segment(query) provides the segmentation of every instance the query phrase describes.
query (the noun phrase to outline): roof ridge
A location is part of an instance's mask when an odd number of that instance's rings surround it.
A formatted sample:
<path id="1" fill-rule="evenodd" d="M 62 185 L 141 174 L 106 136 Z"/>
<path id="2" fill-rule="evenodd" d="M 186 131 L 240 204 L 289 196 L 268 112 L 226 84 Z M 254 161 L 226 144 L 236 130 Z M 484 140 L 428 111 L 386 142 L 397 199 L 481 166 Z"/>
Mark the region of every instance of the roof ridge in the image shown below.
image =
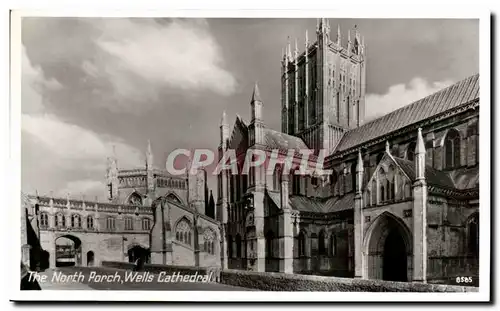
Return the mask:
<path id="1" fill-rule="evenodd" d="M 459 85 L 457 84 L 463 83 L 467 80 L 480 75 L 477 72 L 476 74 L 469 76 L 454 83 L 448 86 L 430 94 L 415 101 L 411 102 L 410 103 L 390 112 L 372 120 L 368 122 L 357 128 L 352 129 L 346 132 L 346 134 L 350 132 L 368 125 L 376 121 L 378 121 L 401 110 L 402 110 L 418 103 L 419 102 L 424 101 L 424 100 L 437 94 L 448 90 L 453 87 Z"/>

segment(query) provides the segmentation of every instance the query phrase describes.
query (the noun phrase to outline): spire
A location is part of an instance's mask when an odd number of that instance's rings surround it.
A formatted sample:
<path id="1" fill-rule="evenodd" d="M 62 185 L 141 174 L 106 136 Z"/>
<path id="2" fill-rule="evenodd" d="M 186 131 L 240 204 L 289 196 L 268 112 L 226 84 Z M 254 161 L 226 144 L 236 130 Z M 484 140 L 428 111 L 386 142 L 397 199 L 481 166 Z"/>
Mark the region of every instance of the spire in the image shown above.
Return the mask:
<path id="1" fill-rule="evenodd" d="M 254 89 L 253 88 L 252 102 L 256 102 L 257 101 L 262 103 L 261 96 L 260 98 L 260 93 L 259 89 L 258 84 L 259 83 L 255 82 Z"/>
<path id="2" fill-rule="evenodd" d="M 292 58 L 291 49 L 290 36 L 288 36 L 287 41 L 287 58 L 289 62 Z"/>
<path id="3" fill-rule="evenodd" d="M 425 146 L 422 134 L 422 129 L 420 128 L 419 127 L 418 131 L 416 148 L 415 149 L 415 154 L 424 154 L 426 153 Z"/>
<path id="4" fill-rule="evenodd" d="M 297 37 L 295 40 L 295 46 L 294 57 L 296 62 L 297 62 L 299 53 L 298 44 Z"/>
<path id="5" fill-rule="evenodd" d="M 422 129 L 418 127 L 417 141 L 415 151 L 415 170 L 416 180 L 424 180 L 425 178 L 425 162 L 426 154 L 424 142 L 422 134 Z"/>
<path id="6" fill-rule="evenodd" d="M 153 165 L 153 155 L 151 145 L 151 143 L 149 139 L 148 140 L 146 155 L 146 165 L 148 169 L 152 169 Z"/>
<path id="7" fill-rule="evenodd" d="M 356 172 L 363 172 L 363 161 L 361 153 L 361 149 L 359 149 L 358 152 L 358 160 L 357 160 L 358 162 L 356 168 Z"/>
<path id="8" fill-rule="evenodd" d="M 386 144 L 385 151 L 390 154 L 390 145 L 388 141 L 386 141 Z"/>
<path id="9" fill-rule="evenodd" d="M 308 32 L 308 31 L 306 28 L 305 35 L 305 41 L 306 55 L 307 57 L 307 49 L 309 45 Z"/>
<path id="10" fill-rule="evenodd" d="M 222 126 L 223 125 L 228 125 L 227 116 L 225 109 L 222 114 L 221 121 L 220 125 Z"/>
<path id="11" fill-rule="evenodd" d="M 340 46 L 341 44 L 341 33 L 340 24 L 338 24 L 337 35 L 337 45 Z"/>

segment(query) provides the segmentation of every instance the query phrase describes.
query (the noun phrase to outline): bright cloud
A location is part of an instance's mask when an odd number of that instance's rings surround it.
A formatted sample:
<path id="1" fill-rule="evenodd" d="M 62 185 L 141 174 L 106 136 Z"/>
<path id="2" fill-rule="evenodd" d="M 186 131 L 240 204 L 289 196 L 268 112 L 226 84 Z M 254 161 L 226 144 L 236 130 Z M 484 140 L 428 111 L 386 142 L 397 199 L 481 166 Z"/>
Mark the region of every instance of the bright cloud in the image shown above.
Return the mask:
<path id="1" fill-rule="evenodd" d="M 23 168 L 31 170 L 24 175 L 31 176 L 44 175 L 48 172 L 55 172 L 50 178 L 42 178 L 43 184 L 34 185 L 32 180 L 23 181 L 23 188 L 28 191 L 35 189 L 45 189 L 56 193 L 67 192 L 84 193 L 88 192 L 97 193 L 96 189 L 100 188 L 101 195 L 105 188 L 102 188 L 107 157 L 111 155 L 114 146 L 118 158 L 119 164 L 128 167 L 135 167 L 143 165 L 144 157 L 141 151 L 127 144 L 120 138 L 99 134 L 90 130 L 64 121 L 52 114 L 44 113 L 44 90 L 59 90 L 63 86 L 55 79 L 46 79 L 41 69 L 32 65 L 25 51 L 23 51 L 22 66 L 22 106 L 21 129 L 27 145 L 26 149 L 33 152 L 23 152 Z M 62 170 L 69 170 L 75 172 L 75 177 L 92 175 L 92 172 L 98 172 L 99 179 L 92 179 L 74 180 L 67 183 L 67 177 L 61 176 L 62 180 L 57 180 L 56 173 Z M 38 174 L 32 170 L 39 170 Z"/>
<path id="2" fill-rule="evenodd" d="M 67 183 L 66 187 L 60 190 L 53 195 L 65 198 L 68 193 L 71 198 L 79 199 L 83 199 L 82 194 L 85 200 L 94 200 L 95 197 L 102 198 L 103 194 L 106 190 L 105 183 L 101 181 L 89 180 L 79 180 L 77 181 L 72 181 Z"/>
<path id="3" fill-rule="evenodd" d="M 441 81 L 430 83 L 421 78 L 417 77 L 417 78 L 412 79 L 408 85 L 404 84 L 399 84 L 391 86 L 386 93 L 381 95 L 375 94 L 368 94 L 366 97 L 366 116 L 368 121 L 386 114 L 409 104 L 438 91 L 454 83 L 450 80 Z"/>
<path id="4" fill-rule="evenodd" d="M 174 20 L 166 24 L 161 24 L 153 20 L 140 20 L 117 19 L 107 20 L 97 24 L 102 34 L 96 41 L 99 47 L 114 57 L 111 62 L 94 65 L 88 63 L 84 64 L 84 70 L 95 77 L 96 70 L 102 70 L 101 74 L 110 75 L 110 79 L 119 93 L 123 95 L 134 96 L 138 91 L 142 91 L 126 73 L 130 73 L 141 77 L 149 83 L 164 85 L 184 90 L 209 90 L 221 95 L 230 95 L 235 91 L 236 81 L 232 74 L 223 68 L 223 60 L 220 48 L 209 30 L 206 21 L 196 21 Z"/>

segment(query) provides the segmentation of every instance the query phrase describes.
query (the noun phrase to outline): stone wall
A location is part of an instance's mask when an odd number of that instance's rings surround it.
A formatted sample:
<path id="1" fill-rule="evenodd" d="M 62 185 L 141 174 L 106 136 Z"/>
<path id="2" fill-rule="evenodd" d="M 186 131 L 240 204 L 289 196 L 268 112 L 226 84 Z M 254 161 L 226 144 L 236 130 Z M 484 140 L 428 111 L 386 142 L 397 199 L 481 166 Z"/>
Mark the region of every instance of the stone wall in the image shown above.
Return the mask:
<path id="1" fill-rule="evenodd" d="M 429 284 L 419 283 L 393 282 L 377 280 L 353 279 L 345 278 L 304 275 L 287 274 L 281 273 L 267 273 L 243 271 L 231 270 L 222 270 L 221 275 L 220 282 L 224 284 L 269 291 L 335 291 L 358 292 L 477 292 L 479 288 L 475 287 Z"/>

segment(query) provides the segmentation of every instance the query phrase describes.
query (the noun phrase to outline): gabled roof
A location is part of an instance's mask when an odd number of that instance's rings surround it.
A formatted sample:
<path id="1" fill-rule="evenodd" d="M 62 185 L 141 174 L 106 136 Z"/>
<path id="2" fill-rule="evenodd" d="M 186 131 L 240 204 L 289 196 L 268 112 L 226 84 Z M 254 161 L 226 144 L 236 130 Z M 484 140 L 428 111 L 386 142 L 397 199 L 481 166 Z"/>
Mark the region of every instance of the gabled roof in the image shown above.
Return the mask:
<path id="1" fill-rule="evenodd" d="M 427 184 L 443 188 L 451 189 L 455 188 L 454 182 L 448 173 L 434 169 L 433 167 L 426 165 L 425 170 L 425 177 Z M 396 162 L 403 170 L 408 176 L 411 180 L 415 180 L 416 176 L 415 171 L 415 162 L 400 158 L 396 157 L 393 157 Z"/>
<path id="2" fill-rule="evenodd" d="M 263 136 L 263 144 L 270 148 L 277 149 L 309 149 L 301 138 L 290 135 L 273 130 L 272 129 L 264 128 L 263 131 L 264 135 Z"/>
<path id="3" fill-rule="evenodd" d="M 467 103 L 475 99 L 479 98 L 479 74 L 476 74 L 435 93 L 406 106 L 392 112 L 345 133 L 335 150 L 335 152 L 343 151 L 376 138 L 390 133 L 401 128 L 405 127 L 446 111 L 450 109 Z"/>

